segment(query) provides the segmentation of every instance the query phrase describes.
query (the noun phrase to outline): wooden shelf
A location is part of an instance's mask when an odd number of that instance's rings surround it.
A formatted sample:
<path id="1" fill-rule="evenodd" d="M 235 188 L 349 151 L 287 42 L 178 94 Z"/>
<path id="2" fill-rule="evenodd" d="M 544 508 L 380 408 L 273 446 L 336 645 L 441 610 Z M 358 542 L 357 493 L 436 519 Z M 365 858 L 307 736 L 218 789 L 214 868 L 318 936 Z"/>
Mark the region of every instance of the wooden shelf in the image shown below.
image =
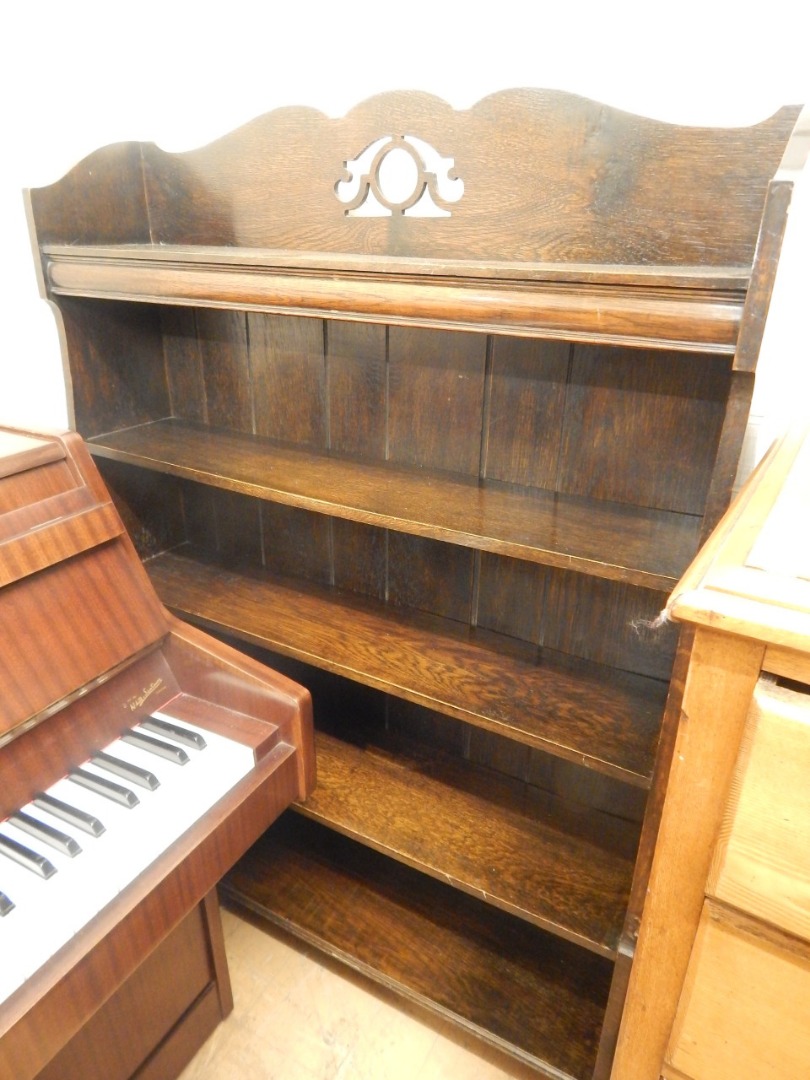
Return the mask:
<path id="1" fill-rule="evenodd" d="M 318 784 L 312 796 L 297 808 L 301 813 L 402 862 L 602 955 L 615 958 L 630 887 L 639 828 L 600 813 L 584 814 L 565 809 L 554 799 L 498 774 L 402 739 L 354 745 L 319 731 L 317 738 Z"/>
<path id="2" fill-rule="evenodd" d="M 247 309 L 413 325 L 542 336 L 592 342 L 638 345 L 734 354 L 749 272 L 743 267 L 590 265 L 379 259 L 322 252 L 303 257 L 297 252 L 172 245 L 44 245 L 46 276 L 52 292 L 58 295 Z"/>
<path id="3" fill-rule="evenodd" d="M 446 473 L 357 460 L 282 446 L 264 438 L 228 433 L 169 418 L 96 437 L 89 444 L 96 455 L 296 507 L 553 566 L 669 592 L 696 553 L 699 541 L 700 517 L 569 495 L 528 489 Z"/>
<path id="4" fill-rule="evenodd" d="M 544 655 L 533 645 L 432 615 L 404 611 L 331 589 L 271 575 L 259 569 L 224 567 L 194 548 L 184 547 L 150 560 L 146 565 L 163 603 L 186 619 L 372 686 L 642 787 L 649 786 L 666 688 L 664 682 L 572 658 Z"/>
<path id="5" fill-rule="evenodd" d="M 226 878 L 222 887 L 227 900 L 244 906 L 408 998 L 459 1023 L 486 1040 L 534 1064 L 546 1076 L 584 1079 L 591 1076 L 610 983 L 610 962 L 549 935 L 317 825 L 287 815 L 268 832 Z"/>

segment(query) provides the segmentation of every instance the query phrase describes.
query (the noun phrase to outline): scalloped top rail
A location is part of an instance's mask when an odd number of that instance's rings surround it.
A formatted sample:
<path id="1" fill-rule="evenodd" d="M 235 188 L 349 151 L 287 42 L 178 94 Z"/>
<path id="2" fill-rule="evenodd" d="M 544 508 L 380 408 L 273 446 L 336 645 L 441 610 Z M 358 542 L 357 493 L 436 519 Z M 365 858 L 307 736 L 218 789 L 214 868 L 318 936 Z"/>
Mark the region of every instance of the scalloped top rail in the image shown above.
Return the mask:
<path id="1" fill-rule="evenodd" d="M 743 128 L 682 127 L 635 115 L 563 92 L 524 89 L 500 92 L 461 112 L 423 92 L 396 92 L 373 97 L 337 120 L 308 108 L 280 108 L 197 150 L 172 155 L 149 143 L 123 143 L 103 148 L 82 161 L 61 182 L 29 192 L 39 244 L 139 244 L 278 249 L 415 259 L 633 266 L 751 267 L 768 187 L 786 152 L 800 109 L 787 106 L 759 125 Z"/>

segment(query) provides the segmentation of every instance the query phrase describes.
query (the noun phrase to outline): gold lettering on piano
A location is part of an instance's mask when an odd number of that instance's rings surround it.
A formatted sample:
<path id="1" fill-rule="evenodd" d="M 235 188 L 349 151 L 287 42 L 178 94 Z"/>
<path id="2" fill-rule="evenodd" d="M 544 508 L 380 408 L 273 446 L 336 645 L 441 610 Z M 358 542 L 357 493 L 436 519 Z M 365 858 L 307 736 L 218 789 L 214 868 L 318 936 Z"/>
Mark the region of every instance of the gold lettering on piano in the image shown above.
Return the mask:
<path id="1" fill-rule="evenodd" d="M 124 708 L 133 711 L 141 707 L 152 694 L 165 685 L 162 676 L 153 681 L 150 685 L 144 687 L 140 694 L 135 695 L 124 703 Z"/>

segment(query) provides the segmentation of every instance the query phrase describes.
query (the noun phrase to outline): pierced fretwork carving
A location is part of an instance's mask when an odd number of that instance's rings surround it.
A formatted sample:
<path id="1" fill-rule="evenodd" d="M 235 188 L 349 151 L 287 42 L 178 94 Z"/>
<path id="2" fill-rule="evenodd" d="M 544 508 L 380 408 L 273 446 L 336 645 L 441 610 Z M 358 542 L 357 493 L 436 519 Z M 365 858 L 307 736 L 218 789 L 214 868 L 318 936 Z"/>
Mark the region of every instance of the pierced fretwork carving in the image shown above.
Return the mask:
<path id="1" fill-rule="evenodd" d="M 464 183 L 455 173 L 453 158 L 442 157 L 429 143 L 410 135 L 383 136 L 371 144 L 357 157 L 344 162 L 344 174 L 335 186 L 335 195 L 346 205 L 345 214 L 352 216 L 387 216 L 400 214 L 418 217 L 450 217 L 450 206 L 463 196 Z"/>

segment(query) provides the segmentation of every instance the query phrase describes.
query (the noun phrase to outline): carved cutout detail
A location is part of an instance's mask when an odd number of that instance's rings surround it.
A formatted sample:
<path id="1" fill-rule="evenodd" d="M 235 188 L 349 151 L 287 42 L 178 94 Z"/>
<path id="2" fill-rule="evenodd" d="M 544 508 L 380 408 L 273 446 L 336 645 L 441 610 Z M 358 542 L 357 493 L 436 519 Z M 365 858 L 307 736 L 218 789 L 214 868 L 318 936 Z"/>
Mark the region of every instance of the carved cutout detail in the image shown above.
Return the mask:
<path id="1" fill-rule="evenodd" d="M 400 215 L 419 217 L 446 217 L 451 215 L 450 205 L 457 202 L 463 195 L 465 185 L 455 172 L 453 158 L 442 157 L 429 143 L 410 135 L 392 135 L 381 137 L 369 145 L 356 158 L 344 161 L 344 174 L 335 185 L 335 195 L 346 207 L 346 216 L 374 217 Z"/>

